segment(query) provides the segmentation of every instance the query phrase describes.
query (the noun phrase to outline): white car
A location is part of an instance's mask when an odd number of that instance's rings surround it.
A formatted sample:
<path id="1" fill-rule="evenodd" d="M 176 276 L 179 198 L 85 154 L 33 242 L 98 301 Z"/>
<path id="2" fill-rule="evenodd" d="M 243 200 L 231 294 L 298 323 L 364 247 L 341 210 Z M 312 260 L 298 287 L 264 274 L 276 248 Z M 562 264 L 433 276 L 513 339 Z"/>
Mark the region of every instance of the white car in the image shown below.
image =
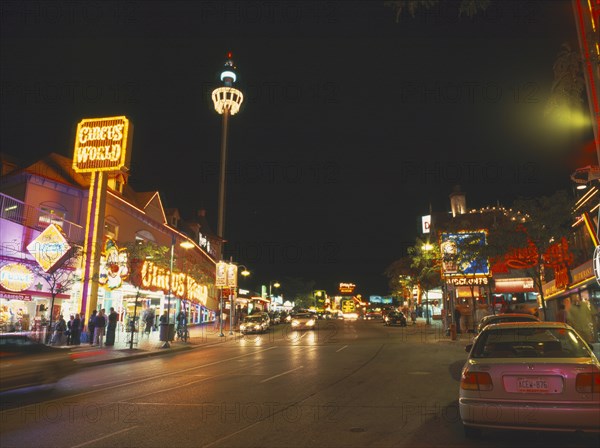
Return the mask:
<path id="1" fill-rule="evenodd" d="M 300 313 L 293 316 L 291 320 L 291 328 L 294 330 L 307 330 L 314 329 L 316 324 L 317 316 L 310 313 Z"/>
<path id="2" fill-rule="evenodd" d="M 470 354 L 463 368 L 459 396 L 459 409 L 466 437 L 477 437 L 483 428 L 500 429 L 522 429 L 548 431 L 579 431 L 600 432 L 600 363 L 589 346 L 570 325 L 554 322 L 518 322 L 487 325 L 471 344 L 466 347 Z"/>
<path id="3" fill-rule="evenodd" d="M 240 325 L 240 331 L 242 334 L 257 333 L 263 333 L 269 330 L 269 326 L 268 317 L 266 318 L 261 314 L 255 314 L 244 317 L 243 321 Z"/>

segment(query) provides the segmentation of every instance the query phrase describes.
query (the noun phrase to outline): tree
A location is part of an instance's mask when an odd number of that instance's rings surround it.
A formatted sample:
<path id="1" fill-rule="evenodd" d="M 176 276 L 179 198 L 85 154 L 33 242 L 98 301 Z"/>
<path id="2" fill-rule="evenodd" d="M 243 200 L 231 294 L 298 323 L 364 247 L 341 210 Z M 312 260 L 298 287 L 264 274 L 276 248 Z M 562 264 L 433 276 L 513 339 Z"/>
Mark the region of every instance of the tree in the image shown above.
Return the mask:
<path id="1" fill-rule="evenodd" d="M 582 68 L 582 60 L 580 52 L 572 50 L 571 46 L 564 42 L 553 66 L 554 76 L 554 81 L 551 90 L 551 95 L 546 105 L 545 111 L 547 115 L 555 113 L 563 114 L 579 110 L 583 104 L 583 94 L 585 90 L 585 81 Z"/>
<path id="2" fill-rule="evenodd" d="M 392 295 L 400 297 L 411 297 L 413 289 L 417 286 L 417 280 L 418 272 L 412 265 L 412 257 L 406 256 L 395 261 L 385 269 L 384 273 L 389 279 L 388 283 Z"/>
<path id="3" fill-rule="evenodd" d="M 412 259 L 411 267 L 416 270 L 416 274 L 415 281 L 419 291 L 419 300 L 423 290 L 425 293 L 427 322 L 429 325 L 429 308 L 428 291 L 437 287 L 442 287 L 441 271 L 441 256 L 439 244 L 431 244 L 422 240 L 417 237 L 415 246 L 408 248 L 408 256 Z"/>
<path id="4" fill-rule="evenodd" d="M 295 302 L 295 308 L 308 308 L 314 305 L 314 300 L 313 293 L 315 289 L 316 282 L 313 280 L 307 280 L 295 277 L 286 277 L 282 282 L 282 287 L 285 291 L 286 296 Z"/>
<path id="5" fill-rule="evenodd" d="M 556 245 L 561 243 L 562 239 L 568 237 L 571 233 L 573 201 L 565 191 L 561 190 L 550 196 L 544 196 L 537 198 L 520 198 L 513 202 L 513 209 L 519 211 L 521 218 L 513 220 L 511 225 L 499 226 L 493 233 L 495 245 L 508 248 L 508 257 L 512 253 L 527 254 L 527 263 L 522 267 L 532 279 L 539 294 L 544 316 L 546 312 L 546 306 L 543 292 L 544 276 L 544 266 L 552 263 L 551 257 Z"/>
<path id="6" fill-rule="evenodd" d="M 159 246 L 150 241 L 142 241 L 138 240 L 126 244 L 131 284 L 136 287 L 136 293 L 134 305 L 134 314 L 129 323 L 130 339 L 130 349 L 133 349 L 134 341 L 134 335 L 136 332 L 135 324 L 138 318 L 137 311 L 142 283 L 141 273 L 143 264 L 147 260 L 151 260 L 159 266 L 170 266 L 170 247 Z"/>
<path id="7" fill-rule="evenodd" d="M 400 17 L 405 9 L 414 18 L 418 9 L 423 9 L 428 10 L 435 7 L 443 5 L 449 5 L 453 6 L 458 3 L 454 1 L 426 0 L 396 0 L 394 1 L 388 1 L 384 2 L 384 6 L 392 8 L 396 11 L 396 22 L 399 22 Z M 466 15 L 467 17 L 472 18 L 480 12 L 485 11 L 491 3 L 490 0 L 461 0 L 458 4 L 458 16 Z"/>
<path id="8" fill-rule="evenodd" d="M 79 266 L 81 249 L 77 246 L 73 246 L 61 261 L 55 264 L 52 269 L 48 271 L 44 271 L 38 263 L 33 269 L 37 276 L 43 279 L 47 285 L 51 295 L 51 303 L 49 312 L 48 327 L 48 331 L 46 337 L 47 343 L 51 335 L 54 319 L 53 311 L 55 300 L 58 295 L 70 290 L 77 282 L 81 281 L 80 277 L 76 275 L 76 268 Z"/>

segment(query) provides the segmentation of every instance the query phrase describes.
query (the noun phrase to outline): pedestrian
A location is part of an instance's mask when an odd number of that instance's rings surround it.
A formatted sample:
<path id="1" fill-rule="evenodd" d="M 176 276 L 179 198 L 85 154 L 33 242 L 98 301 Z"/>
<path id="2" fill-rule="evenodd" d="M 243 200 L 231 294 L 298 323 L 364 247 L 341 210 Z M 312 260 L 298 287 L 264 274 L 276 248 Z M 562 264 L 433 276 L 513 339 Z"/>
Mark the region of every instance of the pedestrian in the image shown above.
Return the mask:
<path id="1" fill-rule="evenodd" d="M 155 316 L 153 311 L 149 309 L 146 313 L 144 318 L 145 322 L 145 333 L 148 337 L 149 336 L 153 328 L 155 320 Z"/>
<path id="2" fill-rule="evenodd" d="M 159 318 L 160 324 L 166 325 L 168 322 L 168 315 L 166 309 L 163 314 L 160 318 L 160 320 Z"/>
<path id="3" fill-rule="evenodd" d="M 597 342 L 594 336 L 594 329 L 592 313 L 590 304 L 587 300 L 583 300 L 578 296 L 573 296 L 572 302 L 567 311 L 567 323 L 573 327 L 577 332 L 586 342 L 591 343 Z"/>
<path id="4" fill-rule="evenodd" d="M 66 322 L 64 319 L 62 313 L 58 318 L 55 328 L 54 338 L 53 339 L 54 345 L 62 345 L 64 344 L 64 340 L 66 329 L 67 329 Z"/>
<path id="5" fill-rule="evenodd" d="M 566 313 L 565 306 L 563 303 L 559 303 L 558 308 L 558 310 L 556 314 L 556 321 L 559 322 L 566 323 Z"/>
<path id="6" fill-rule="evenodd" d="M 103 310 L 102 308 L 96 316 L 94 323 L 94 345 L 99 345 L 97 346 L 102 347 L 104 342 L 105 329 L 107 321 L 104 308 Z"/>
<path id="7" fill-rule="evenodd" d="M 218 309 L 215 313 L 215 322 L 214 320 L 215 328 L 217 329 L 219 328 L 221 316 L 220 317 L 220 312 Z"/>
<path id="8" fill-rule="evenodd" d="M 108 316 L 108 322 L 106 336 L 106 346 L 113 346 L 115 341 L 115 335 L 118 318 L 118 315 L 112 306 L 110 312 Z"/>
<path id="9" fill-rule="evenodd" d="M 71 339 L 72 345 L 80 345 L 81 323 L 80 314 L 76 313 L 78 314 L 75 314 L 74 318 L 71 324 Z"/>
<path id="10" fill-rule="evenodd" d="M 93 310 L 93 311 L 88 320 L 88 333 L 89 343 L 90 345 L 94 345 L 95 324 L 95 320 L 97 315 L 97 310 Z"/>
<path id="11" fill-rule="evenodd" d="M 74 319 L 74 315 L 71 315 L 69 320 L 66 325 L 67 325 L 67 328 L 65 333 L 67 337 L 66 340 L 66 344 L 68 345 L 72 345 L 72 326 Z"/>

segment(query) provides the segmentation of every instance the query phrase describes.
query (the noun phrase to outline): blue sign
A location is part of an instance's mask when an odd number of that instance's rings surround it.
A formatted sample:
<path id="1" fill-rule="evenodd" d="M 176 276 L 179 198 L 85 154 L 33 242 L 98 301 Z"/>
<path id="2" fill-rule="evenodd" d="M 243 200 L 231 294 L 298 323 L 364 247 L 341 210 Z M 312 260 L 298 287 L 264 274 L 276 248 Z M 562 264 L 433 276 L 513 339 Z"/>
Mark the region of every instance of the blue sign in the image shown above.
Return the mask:
<path id="1" fill-rule="evenodd" d="M 440 245 L 442 261 L 442 274 L 446 276 L 490 276 L 490 269 L 488 259 L 481 255 L 481 251 L 487 243 L 486 240 L 487 233 L 483 230 L 476 231 L 453 233 L 442 233 Z"/>
<path id="2" fill-rule="evenodd" d="M 369 298 L 369 302 L 372 303 L 388 304 L 392 304 L 394 302 L 393 301 L 392 297 L 386 297 L 371 295 Z"/>

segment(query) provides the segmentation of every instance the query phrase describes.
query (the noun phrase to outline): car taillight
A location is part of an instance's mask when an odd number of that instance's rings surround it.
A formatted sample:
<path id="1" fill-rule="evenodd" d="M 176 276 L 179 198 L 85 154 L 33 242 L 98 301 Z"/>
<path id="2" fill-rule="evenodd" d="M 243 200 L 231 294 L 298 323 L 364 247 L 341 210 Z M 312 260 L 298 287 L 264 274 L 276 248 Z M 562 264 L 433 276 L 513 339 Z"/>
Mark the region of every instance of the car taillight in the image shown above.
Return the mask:
<path id="1" fill-rule="evenodd" d="M 461 383 L 461 388 L 465 390 L 471 390 L 488 391 L 493 389 L 493 385 L 491 377 L 488 372 L 473 372 L 465 371 L 462 376 Z"/>
<path id="2" fill-rule="evenodd" d="M 577 375 L 576 380 L 576 388 L 577 392 L 584 393 L 600 393 L 600 372 L 592 372 L 590 373 L 581 373 Z"/>

